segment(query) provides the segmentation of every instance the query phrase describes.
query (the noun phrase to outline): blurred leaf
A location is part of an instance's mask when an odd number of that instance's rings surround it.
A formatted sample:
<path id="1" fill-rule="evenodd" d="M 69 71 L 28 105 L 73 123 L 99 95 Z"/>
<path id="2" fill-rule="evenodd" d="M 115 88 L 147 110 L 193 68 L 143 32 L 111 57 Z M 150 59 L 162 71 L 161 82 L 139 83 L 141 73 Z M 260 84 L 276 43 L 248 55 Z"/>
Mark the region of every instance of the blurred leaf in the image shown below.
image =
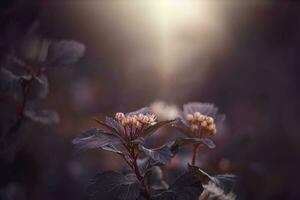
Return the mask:
<path id="1" fill-rule="evenodd" d="M 161 193 L 153 196 L 152 199 L 155 200 L 198 200 L 199 195 L 202 193 L 203 189 L 201 183 L 192 173 L 188 172 L 181 176 L 177 179 L 175 181 L 168 189 Z"/>
<path id="2" fill-rule="evenodd" d="M 146 115 L 144 114 L 148 114 L 151 113 L 148 107 L 144 107 L 142 108 L 137 110 L 126 114 L 127 115 L 136 115 L 141 114 L 139 113 Z"/>
<path id="3" fill-rule="evenodd" d="M 31 81 L 30 89 L 28 95 L 28 99 L 32 100 L 41 99 L 45 98 L 48 94 L 49 90 L 49 85 L 47 76 L 43 74 L 42 74 L 38 76 L 34 76 L 34 78 L 32 82 Z"/>
<path id="4" fill-rule="evenodd" d="M 145 174 L 145 182 L 150 189 L 155 190 L 161 190 L 166 189 L 168 188 L 168 184 L 163 180 L 163 176 L 162 171 L 159 166 L 156 166 L 152 168 Z"/>
<path id="5" fill-rule="evenodd" d="M 25 110 L 24 113 L 24 115 L 33 121 L 36 122 L 44 124 L 52 124 L 59 123 L 59 118 L 58 114 L 54 111 L 46 110 Z"/>
<path id="6" fill-rule="evenodd" d="M 39 36 L 35 34 L 30 34 L 23 38 L 23 39 L 20 43 L 18 51 L 18 53 L 20 56 L 21 57 L 27 61 L 37 62 L 40 63 L 45 61 L 47 57 L 49 48 L 49 46 L 51 43 L 48 39 L 44 39 Z"/>
<path id="7" fill-rule="evenodd" d="M 88 192 L 91 200 L 98 200 L 102 199 L 106 200 L 135 200 L 139 198 L 140 194 L 140 190 L 138 181 L 135 175 L 133 174 L 129 174 L 125 175 L 125 176 L 113 171 L 108 171 L 103 173 L 97 174 L 88 189 Z"/>
<path id="8" fill-rule="evenodd" d="M 195 102 L 191 102 L 183 105 L 183 110 L 185 115 L 190 114 L 194 114 L 195 112 L 199 112 L 204 115 L 212 116 L 213 117 L 217 115 L 218 109 L 218 108 L 213 105 L 215 104 L 207 103 Z"/>
<path id="9" fill-rule="evenodd" d="M 80 150 L 85 149 L 105 148 L 104 149 L 104 150 L 110 147 L 108 146 L 110 145 L 121 143 L 118 137 L 112 134 L 106 132 L 100 129 L 94 128 L 90 128 L 92 129 L 87 130 L 82 133 L 71 142 Z"/>
<path id="10" fill-rule="evenodd" d="M 236 176 L 232 174 L 224 174 L 212 176 L 207 173 L 200 168 L 196 166 L 188 165 L 189 171 L 193 174 L 200 180 L 203 185 L 207 185 L 211 182 L 215 184 L 215 187 L 224 192 L 224 194 L 228 194 L 228 193 L 232 192 L 234 185 L 236 181 Z"/>
<path id="11" fill-rule="evenodd" d="M 142 134 L 145 136 L 149 136 L 159 129 L 160 128 L 164 126 L 170 125 L 177 120 L 168 120 L 166 121 L 162 121 L 158 122 L 155 124 L 146 128 L 143 132 Z"/>
<path id="12" fill-rule="evenodd" d="M 23 80 L 29 80 L 33 77 L 30 75 L 22 75 L 20 76 L 16 75 L 12 72 L 7 69 L 3 68 L 1 68 L 0 71 L 0 93 L 4 94 L 8 94 L 13 96 L 17 98 L 21 93 L 21 85 Z"/>
<path id="13" fill-rule="evenodd" d="M 66 66 L 76 63 L 80 57 L 82 57 L 85 52 L 85 47 L 83 44 L 76 41 L 70 40 L 64 40 L 56 42 L 52 42 L 49 47 L 48 56 L 46 63 L 47 66 L 55 67 Z"/>

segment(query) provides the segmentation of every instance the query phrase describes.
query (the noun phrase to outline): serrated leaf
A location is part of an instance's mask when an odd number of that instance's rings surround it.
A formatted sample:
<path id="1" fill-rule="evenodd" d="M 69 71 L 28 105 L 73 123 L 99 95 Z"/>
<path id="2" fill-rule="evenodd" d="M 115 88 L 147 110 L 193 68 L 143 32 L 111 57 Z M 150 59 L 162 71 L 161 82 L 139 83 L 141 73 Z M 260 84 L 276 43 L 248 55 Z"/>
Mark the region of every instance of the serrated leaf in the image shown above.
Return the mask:
<path id="1" fill-rule="evenodd" d="M 25 116 L 35 122 L 41 123 L 44 124 L 52 124 L 59 123 L 59 118 L 58 114 L 54 111 L 48 110 L 25 110 L 24 113 Z"/>
<path id="2" fill-rule="evenodd" d="M 160 128 L 164 126 L 170 125 L 176 121 L 177 120 L 168 120 L 166 121 L 162 121 L 158 122 L 155 124 L 148 127 L 143 131 L 142 135 L 146 136 L 150 136 L 152 134 Z"/>
<path id="3" fill-rule="evenodd" d="M 152 160 L 159 163 L 160 164 L 164 164 L 162 165 L 168 164 L 173 157 L 174 155 L 172 151 L 171 152 L 171 147 L 169 143 L 160 147 L 152 149 L 146 148 L 145 146 L 141 145 L 139 145 L 139 149 L 145 153 L 145 155 L 149 156 Z"/>
<path id="4" fill-rule="evenodd" d="M 120 141 L 118 137 L 112 134 L 106 132 L 100 129 L 95 128 L 91 128 L 83 132 L 77 137 L 74 139 L 73 139 L 72 143 L 80 150 L 88 149 L 103 148 L 108 148 L 107 146 L 120 143 Z"/>
<path id="5" fill-rule="evenodd" d="M 203 190 L 201 183 L 192 173 L 188 172 L 181 176 L 177 179 L 175 181 L 168 189 L 161 193 L 152 197 L 153 200 L 198 200 L 199 195 L 200 195 Z"/>
<path id="6" fill-rule="evenodd" d="M 96 175 L 88 189 L 89 196 L 91 200 L 97 200 L 101 199 L 106 200 L 135 200 L 139 198 L 140 194 L 140 189 L 138 181 L 134 174 L 129 174 L 125 175 L 125 176 L 113 171 L 106 171 L 108 172 L 101 173 Z"/>
<path id="7" fill-rule="evenodd" d="M 157 148 L 155 148 L 151 149 L 146 147 L 141 142 L 138 146 L 141 151 L 142 151 L 154 161 L 159 165 L 161 164 L 163 165 L 168 164 L 171 160 L 177 153 L 180 148 L 186 146 L 186 145 L 197 144 L 203 144 L 208 146 L 212 149 L 214 147 L 214 143 L 209 139 L 205 138 L 206 139 L 194 138 L 179 138 L 174 141 L 169 142 Z"/>
<path id="8" fill-rule="evenodd" d="M 110 117 L 106 117 L 106 124 L 115 129 L 116 132 L 120 134 L 124 131 L 122 127 L 120 126 L 119 122 L 118 122 L 114 119 Z"/>
<path id="9" fill-rule="evenodd" d="M 47 66 L 56 67 L 63 66 L 67 66 L 76 63 L 79 58 L 82 57 L 85 51 L 85 47 L 83 44 L 76 41 L 70 40 L 61 40 L 63 41 L 53 42 L 49 45 L 48 57 L 46 62 Z"/>
<path id="10" fill-rule="evenodd" d="M 215 144 L 214 143 L 211 139 L 207 138 L 179 138 L 177 139 L 176 139 L 173 145 L 173 148 L 177 148 L 182 147 L 187 145 L 198 144 L 203 144 L 210 148 L 215 148 Z"/>
<path id="11" fill-rule="evenodd" d="M 118 134 L 118 131 L 113 127 L 109 124 L 100 120 L 96 119 L 94 119 L 101 127 L 103 129 L 108 132 L 115 133 L 113 134 Z"/>

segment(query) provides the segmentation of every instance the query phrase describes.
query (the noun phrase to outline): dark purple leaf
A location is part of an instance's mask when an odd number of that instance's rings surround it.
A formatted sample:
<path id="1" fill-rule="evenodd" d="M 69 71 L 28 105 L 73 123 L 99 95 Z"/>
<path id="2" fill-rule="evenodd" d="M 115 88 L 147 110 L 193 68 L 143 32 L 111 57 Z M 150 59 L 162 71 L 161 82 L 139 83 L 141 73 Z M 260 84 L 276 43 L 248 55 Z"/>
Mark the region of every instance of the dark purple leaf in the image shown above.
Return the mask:
<path id="1" fill-rule="evenodd" d="M 120 155 L 124 155 L 124 153 L 118 149 L 115 145 L 111 144 L 104 146 L 101 148 L 104 149 L 104 150 L 119 154 Z"/>
<path id="2" fill-rule="evenodd" d="M 153 196 L 152 199 L 155 200 L 198 200 L 199 195 L 202 193 L 203 189 L 201 183 L 192 173 L 188 172 L 181 176 L 177 179 L 175 181 L 168 189 L 159 194 Z"/>
<path id="3" fill-rule="evenodd" d="M 129 174 L 125 175 L 125 176 L 113 171 L 108 171 L 103 173 L 97 174 L 88 189 L 89 196 L 91 200 L 101 200 L 99 199 L 107 200 L 136 200 L 139 198 L 140 194 L 140 189 L 138 181 L 135 175 L 133 174 Z"/>
<path id="4" fill-rule="evenodd" d="M 181 120 L 177 122 L 179 123 L 174 124 L 173 127 L 174 127 L 179 131 L 189 137 L 193 137 L 194 135 L 194 134 L 191 130 L 186 123 L 185 119 L 179 119 Z"/>
<path id="5" fill-rule="evenodd" d="M 113 128 L 114 128 L 115 132 L 121 134 L 122 134 L 123 130 L 124 131 L 120 124 L 114 119 L 110 117 L 106 117 L 106 124 Z"/>
<path id="6" fill-rule="evenodd" d="M 145 153 L 145 155 L 149 156 L 157 165 L 163 165 L 168 164 L 171 160 L 177 153 L 180 148 L 187 145 L 196 144 L 202 144 L 206 145 L 210 148 L 214 148 L 215 146 L 213 142 L 209 139 L 191 138 L 179 138 L 174 141 L 169 142 L 157 148 L 150 149 L 150 148 L 145 147 L 142 143 L 138 145 L 139 149 Z"/>
<path id="7" fill-rule="evenodd" d="M 180 138 L 176 139 L 176 140 L 173 145 L 173 148 L 177 148 L 182 147 L 187 145 L 198 144 L 203 144 L 210 148 L 215 148 L 215 145 L 213 141 L 208 138 L 203 138 L 205 139 L 199 138 Z"/>
<path id="8" fill-rule="evenodd" d="M 117 130 L 113 127 L 107 123 L 97 119 L 93 119 L 101 126 L 101 129 L 106 130 L 104 131 L 109 132 L 115 134 L 119 134 Z"/>
<path id="9" fill-rule="evenodd" d="M 170 125 L 176 121 L 177 120 L 168 120 L 166 121 L 162 121 L 158 122 L 155 124 L 146 128 L 143 132 L 142 135 L 146 136 L 150 136 L 152 134 L 160 128 L 164 126 Z"/>
<path id="10" fill-rule="evenodd" d="M 100 129 L 94 128 L 90 128 L 92 129 L 87 130 L 82 133 L 71 142 L 80 150 L 85 149 L 105 148 L 104 149 L 109 147 L 109 145 L 117 144 L 121 142 L 120 141 L 118 137 L 112 134 L 106 132 Z"/>
<path id="11" fill-rule="evenodd" d="M 145 155 L 149 156 L 153 161 L 158 162 L 158 164 L 164 164 L 162 165 L 168 164 L 173 157 L 174 155 L 172 151 L 171 152 L 171 147 L 169 143 L 166 144 L 160 147 L 152 149 L 147 148 L 144 146 L 140 144 L 139 147 L 139 149 L 145 153 Z"/>

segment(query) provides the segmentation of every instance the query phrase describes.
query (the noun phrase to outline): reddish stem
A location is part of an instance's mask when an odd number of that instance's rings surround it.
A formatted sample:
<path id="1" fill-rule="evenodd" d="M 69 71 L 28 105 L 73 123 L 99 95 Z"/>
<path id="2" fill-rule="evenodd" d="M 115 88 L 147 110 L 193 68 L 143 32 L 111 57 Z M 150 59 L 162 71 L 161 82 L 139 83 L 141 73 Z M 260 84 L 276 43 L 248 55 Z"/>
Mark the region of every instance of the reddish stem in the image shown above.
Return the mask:
<path id="1" fill-rule="evenodd" d="M 195 145 L 194 146 L 193 151 L 192 160 L 191 164 L 194 165 L 195 165 L 196 161 L 196 158 L 198 151 L 199 144 Z"/>

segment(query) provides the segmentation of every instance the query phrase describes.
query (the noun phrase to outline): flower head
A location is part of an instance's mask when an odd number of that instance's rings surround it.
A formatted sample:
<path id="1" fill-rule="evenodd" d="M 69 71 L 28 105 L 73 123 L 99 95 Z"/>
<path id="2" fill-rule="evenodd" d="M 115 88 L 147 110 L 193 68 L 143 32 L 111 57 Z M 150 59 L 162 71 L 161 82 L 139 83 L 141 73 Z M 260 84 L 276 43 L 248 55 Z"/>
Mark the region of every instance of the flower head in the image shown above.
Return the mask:
<path id="1" fill-rule="evenodd" d="M 194 102 L 196 103 L 190 103 L 186 104 L 183 106 L 183 110 L 181 118 L 185 129 L 187 134 L 190 135 L 194 135 L 201 138 L 210 136 L 216 134 L 217 130 L 217 124 L 224 120 L 225 116 L 223 115 L 218 115 L 218 108 L 213 105 L 214 104 L 206 103 L 198 103 Z"/>
<path id="2" fill-rule="evenodd" d="M 203 115 L 199 112 L 195 112 L 195 113 L 186 115 L 186 120 L 188 123 L 192 132 L 194 132 L 197 136 L 201 137 L 203 135 L 212 135 L 216 133 L 216 126 L 213 118 L 205 115 Z"/>
<path id="3" fill-rule="evenodd" d="M 144 130 L 150 126 L 155 125 L 156 123 L 156 117 L 154 114 L 147 112 L 140 112 L 139 111 L 135 112 L 126 114 L 119 112 L 115 114 L 115 119 L 119 124 L 123 130 L 122 133 L 125 139 L 129 140 L 133 140 L 139 137 L 143 131 Z"/>

